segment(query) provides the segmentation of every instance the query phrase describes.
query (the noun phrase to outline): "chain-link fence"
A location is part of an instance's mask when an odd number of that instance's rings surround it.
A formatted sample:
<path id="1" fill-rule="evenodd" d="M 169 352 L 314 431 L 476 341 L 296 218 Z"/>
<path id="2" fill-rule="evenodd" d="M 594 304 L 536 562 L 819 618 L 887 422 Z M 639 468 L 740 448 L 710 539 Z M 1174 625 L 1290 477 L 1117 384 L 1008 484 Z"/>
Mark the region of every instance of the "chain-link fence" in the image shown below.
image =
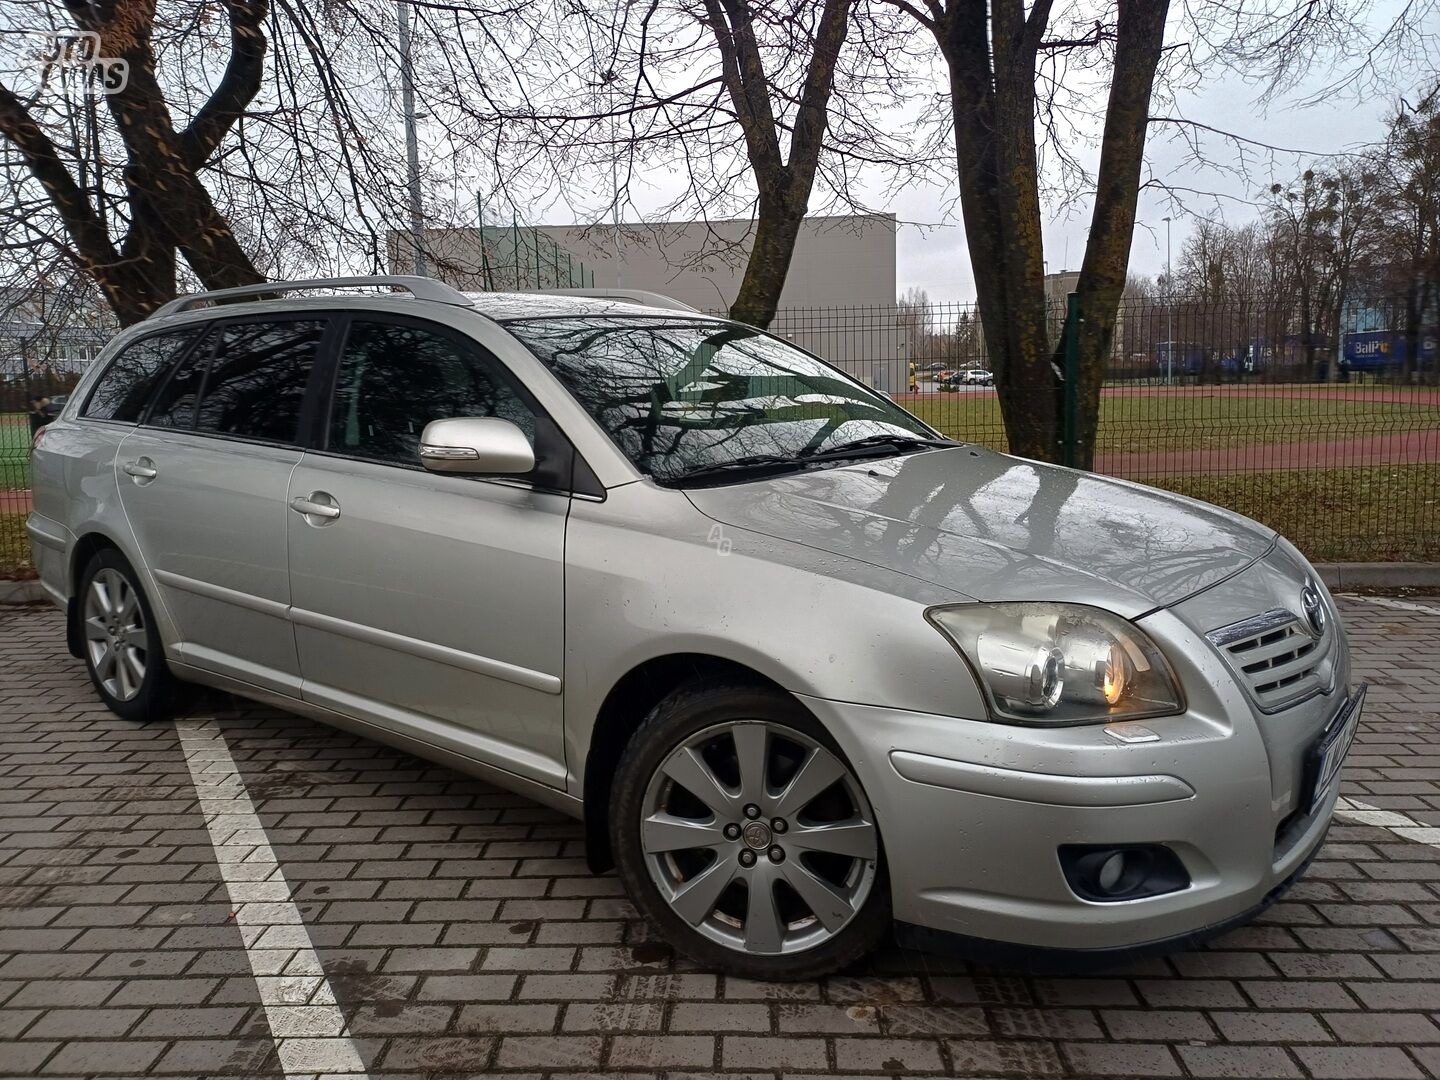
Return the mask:
<path id="1" fill-rule="evenodd" d="M 1329 328 L 1304 331 L 1297 312 L 1264 306 L 1177 301 L 1128 300 L 1122 304 L 1102 398 L 1096 469 L 1215 502 L 1256 518 L 1288 535 L 1313 558 L 1323 561 L 1440 560 L 1440 353 L 1435 312 L 1422 319 L 1403 302 L 1357 305 Z M 784 309 L 770 328 L 861 378 L 952 437 L 1004 450 L 1007 443 L 979 320 L 972 305 L 897 305 L 860 308 Z M 22 522 L 30 507 L 28 394 L 65 392 L 74 373 L 28 388 L 11 381 L 0 392 L 0 577 L 28 574 L 29 553 Z M 1055 341 L 1064 329 L 1064 304 L 1056 302 L 1050 322 Z"/>

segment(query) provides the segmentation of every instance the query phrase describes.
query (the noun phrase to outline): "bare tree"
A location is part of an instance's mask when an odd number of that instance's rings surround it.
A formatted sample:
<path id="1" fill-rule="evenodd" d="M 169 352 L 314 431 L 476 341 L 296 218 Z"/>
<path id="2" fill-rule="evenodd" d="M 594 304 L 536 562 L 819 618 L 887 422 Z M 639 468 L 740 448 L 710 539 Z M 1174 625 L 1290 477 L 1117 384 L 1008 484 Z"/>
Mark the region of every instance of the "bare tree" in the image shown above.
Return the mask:
<path id="1" fill-rule="evenodd" d="M 838 59 L 848 31 L 852 0 L 824 0 L 815 27 L 790 133 L 788 155 L 784 152 L 773 103 L 773 94 L 756 30 L 756 7 L 747 0 L 705 0 L 706 21 L 715 41 L 727 94 L 744 137 L 745 149 L 758 191 L 755 235 L 742 282 L 729 311 L 733 318 L 763 327 L 773 320 L 804 216 L 807 212 L 828 122 L 828 105 Z"/>
<path id="2" fill-rule="evenodd" d="M 871 211 L 858 177 L 923 169 L 900 126 L 886 121 L 919 85 L 908 71 L 916 37 L 906 21 L 871 0 L 701 0 L 656 0 L 640 5 L 613 0 L 592 5 L 538 3 L 517 13 L 509 27 L 481 30 L 465 3 L 419 11 L 416 35 L 432 44 L 417 60 L 422 106 L 454 132 L 457 148 L 475 170 L 489 174 L 487 205 L 502 204 L 515 216 L 560 202 L 606 244 L 605 224 L 623 217 L 699 217 L 712 226 L 703 250 L 663 251 L 680 268 L 720 259 L 745 267 L 738 293 L 727 301 L 734 317 L 764 327 L 774 316 L 804 217 L 817 208 Z M 483 32 L 508 61 L 504 71 L 484 67 Z M 636 198 L 650 198 L 658 174 L 668 190 L 659 209 L 642 210 Z M 734 217 L 752 219 L 752 227 L 738 231 L 720 224 Z M 573 183 L 578 173 L 594 179 L 591 185 Z M 619 228 L 607 238 L 619 245 Z"/>
<path id="3" fill-rule="evenodd" d="M 1343 362 L 1343 333 L 1346 310 L 1359 268 L 1374 257 L 1370 247 L 1376 237 L 1376 226 L 1379 209 L 1378 178 L 1372 171 L 1350 166 L 1340 169 L 1325 180 L 1331 189 L 1332 233 L 1329 270 L 1332 299 L 1331 318 L 1327 330 L 1332 346 L 1333 361 L 1328 368 L 1329 382 L 1339 381 Z"/>
<path id="4" fill-rule="evenodd" d="M 229 56 L 224 75 L 206 101 L 178 128 L 157 74 L 154 4 L 141 0 L 115 0 L 107 5 L 65 0 L 71 26 L 62 32 L 94 35 L 105 57 L 125 62 L 128 77 L 102 97 L 124 162 L 120 180 L 124 207 L 111 214 L 101 176 L 99 120 L 89 86 L 80 101 L 62 96 L 59 109 L 45 110 L 40 93 L 25 101 L 10 86 L 0 84 L 0 130 L 39 186 L 64 229 L 67 253 L 97 284 L 122 324 L 141 319 L 175 293 L 177 250 L 207 287 L 249 284 L 261 278 L 199 177 L 260 87 L 265 54 L 265 0 L 225 0 L 221 5 L 228 24 Z M 88 142 L 63 147 L 57 140 L 83 132 Z M 112 217 L 123 217 L 124 225 L 117 231 Z"/>
<path id="5" fill-rule="evenodd" d="M 122 324 L 143 318 L 183 287 L 217 288 L 338 268 L 384 266 L 386 235 L 404 213 L 404 172 L 389 75 L 398 71 L 393 32 L 394 6 L 384 0 L 313 6 L 289 0 L 14 0 L 0 14 L 0 42 L 6 47 L 0 81 L 0 248 L 0 281 L 25 282 L 42 272 L 54 274 L 57 259 L 91 277 Z M 88 34 L 106 63 L 124 62 L 128 78 L 100 88 L 93 72 L 71 70 L 64 52 Z M 47 63 L 41 33 L 53 33 L 61 43 Z"/>
<path id="6" fill-rule="evenodd" d="M 1181 39 L 1166 48 L 1168 0 L 1115 0 L 1111 3 L 1058 5 L 1045 0 L 888 0 L 929 30 L 947 64 L 962 212 L 988 348 L 993 361 L 1009 443 L 1015 453 L 1054 461 L 1061 447 L 1060 354 L 1046 332 L 1041 231 L 1044 175 L 1040 150 L 1045 148 L 1071 186 L 1087 188 L 1092 200 L 1089 235 L 1076 291 L 1080 308 L 1077 464 L 1092 463 L 1102 381 L 1127 272 L 1148 127 L 1156 121 L 1188 125 L 1184 118 L 1151 116 L 1152 98 L 1207 71 L 1232 68 L 1274 90 L 1317 56 L 1371 44 L 1365 70 L 1375 79 L 1386 65 L 1378 59 L 1435 36 L 1426 23 L 1437 9 L 1436 0 L 1415 0 L 1374 38 L 1358 32 L 1352 5 L 1260 4 L 1241 10 L 1224 3 L 1186 5 L 1176 16 Z M 1075 134 L 1076 117 L 1102 116 L 1098 165 L 1092 179 L 1085 175 L 1063 136 Z M 1066 86 L 1064 73 L 1076 70 L 1109 77 L 1103 108 L 1096 94 Z"/>
<path id="7" fill-rule="evenodd" d="M 1332 255 L 1335 191 L 1313 169 L 1307 169 L 1296 185 L 1272 185 L 1271 221 L 1282 246 L 1281 253 L 1293 268 L 1295 275 L 1298 326 L 1305 365 L 1313 375 L 1318 372 L 1325 316 L 1332 299 L 1333 283 L 1328 270 Z"/>
<path id="8" fill-rule="evenodd" d="M 1161 55 L 1168 4 L 1165 0 L 1119 0 L 1111 22 L 1097 22 L 1088 34 L 1058 37 L 1051 33 L 1052 0 L 1035 0 L 1027 10 L 1019 0 L 923 0 L 923 7 L 908 0 L 892 0 L 930 31 L 947 65 L 961 203 L 979 308 L 1011 450 L 1024 456 L 1055 461 L 1060 451 L 1061 404 L 1047 323 L 1037 122 L 1045 110 L 1042 56 L 1090 48 L 1108 48 L 1112 67 L 1090 232 L 1078 286 L 1083 321 L 1079 464 L 1088 465 L 1092 458 L 1101 382 L 1127 273 L 1152 90 Z"/>
<path id="9" fill-rule="evenodd" d="M 1408 377 L 1418 370 L 1425 318 L 1435 319 L 1440 307 L 1440 83 L 1433 84 L 1414 106 L 1402 100 L 1392 118 L 1384 150 L 1383 168 L 1376 171 L 1376 224 L 1383 236 L 1376 258 L 1384 260 L 1379 274 L 1389 289 L 1401 296 L 1403 305 L 1405 349 L 1403 374 Z M 1440 369 L 1430 375 L 1440 379 Z"/>

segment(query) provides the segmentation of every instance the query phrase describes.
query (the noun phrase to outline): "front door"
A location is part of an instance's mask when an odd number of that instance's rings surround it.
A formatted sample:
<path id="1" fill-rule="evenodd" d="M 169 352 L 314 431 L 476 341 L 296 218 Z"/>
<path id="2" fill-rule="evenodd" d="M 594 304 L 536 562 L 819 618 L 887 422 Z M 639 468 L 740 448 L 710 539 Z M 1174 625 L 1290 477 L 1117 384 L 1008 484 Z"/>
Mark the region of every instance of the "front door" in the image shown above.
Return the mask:
<path id="1" fill-rule="evenodd" d="M 430 420 L 460 416 L 497 416 L 514 421 L 534 440 L 537 409 L 498 361 L 461 333 L 419 320 L 365 316 L 351 322 L 340 354 L 324 449 L 307 453 L 290 478 L 288 519 L 293 617 L 305 699 L 557 788 L 565 783 L 560 689 L 563 657 L 563 556 L 568 494 L 535 489 L 529 482 L 432 474 L 418 464 L 419 435 Z"/>
<path id="2" fill-rule="evenodd" d="M 299 694 L 299 667 L 289 618 L 286 497 L 290 476 L 303 455 L 298 447 L 302 407 L 327 320 L 313 317 L 224 322 L 209 329 L 207 337 L 179 364 L 159 391 L 143 423 L 122 441 L 115 459 L 121 502 L 158 596 L 176 629 L 175 657 L 182 662 L 281 692 Z"/>

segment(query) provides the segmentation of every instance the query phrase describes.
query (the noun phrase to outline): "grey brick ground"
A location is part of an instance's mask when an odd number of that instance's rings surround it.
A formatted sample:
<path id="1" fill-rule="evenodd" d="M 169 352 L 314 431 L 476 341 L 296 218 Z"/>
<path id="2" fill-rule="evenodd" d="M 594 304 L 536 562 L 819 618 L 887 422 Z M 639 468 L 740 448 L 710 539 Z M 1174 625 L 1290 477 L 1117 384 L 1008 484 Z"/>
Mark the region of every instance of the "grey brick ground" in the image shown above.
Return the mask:
<path id="1" fill-rule="evenodd" d="M 515 1076 L 808 1076 L 1440 1078 L 1440 849 L 1382 829 L 1338 822 L 1306 878 L 1270 913 L 1201 950 L 1138 962 L 1111 972 L 1029 978 L 944 957 L 882 951 L 865 968 L 817 983 L 772 987 L 692 969 L 655 943 L 611 876 L 590 876 L 576 824 L 507 792 L 304 720 L 217 697 L 200 706 L 219 719 L 371 1076 L 504 1074 Z M 121 723 L 97 704 L 79 664 L 66 654 L 56 614 L 0 610 L 0 1076 L 274 1076 L 279 1061 L 173 727 Z M 1440 617 L 1342 599 L 1360 676 L 1371 683 L 1368 714 L 1345 774 L 1346 795 L 1440 828 Z"/>

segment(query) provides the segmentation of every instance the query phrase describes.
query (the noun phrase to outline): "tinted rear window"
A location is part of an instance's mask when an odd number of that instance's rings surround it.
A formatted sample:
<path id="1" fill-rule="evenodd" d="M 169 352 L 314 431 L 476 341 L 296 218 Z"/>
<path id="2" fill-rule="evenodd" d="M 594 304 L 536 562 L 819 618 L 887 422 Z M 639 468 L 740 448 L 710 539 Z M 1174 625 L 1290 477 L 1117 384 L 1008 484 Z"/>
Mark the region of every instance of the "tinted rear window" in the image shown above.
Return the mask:
<path id="1" fill-rule="evenodd" d="M 127 346 L 111 363 L 100 377 L 91 393 L 82 415 L 89 418 L 134 423 L 139 419 L 154 390 L 173 364 L 197 336 L 193 327 L 181 330 L 148 336 Z"/>
<path id="2" fill-rule="evenodd" d="M 193 427 L 196 404 L 203 380 L 206 361 L 215 335 L 210 334 L 185 357 L 160 388 L 145 421 L 150 426 L 186 429 Z"/>
<path id="3" fill-rule="evenodd" d="M 221 329 L 221 338 L 211 362 L 199 406 L 197 429 L 274 442 L 292 442 L 296 440 L 305 391 L 325 325 L 323 321 L 287 321 L 228 324 Z"/>

